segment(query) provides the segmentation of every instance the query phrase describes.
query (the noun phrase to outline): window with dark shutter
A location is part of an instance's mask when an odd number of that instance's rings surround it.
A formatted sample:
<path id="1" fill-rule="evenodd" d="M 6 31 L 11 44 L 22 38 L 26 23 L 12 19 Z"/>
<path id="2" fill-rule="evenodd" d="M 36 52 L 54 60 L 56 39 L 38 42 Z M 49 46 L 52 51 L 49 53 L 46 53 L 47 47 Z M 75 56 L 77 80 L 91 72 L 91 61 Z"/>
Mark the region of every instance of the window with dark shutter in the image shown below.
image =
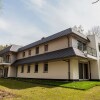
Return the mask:
<path id="1" fill-rule="evenodd" d="M 35 64 L 35 68 L 34 72 L 37 73 L 38 73 L 38 64 Z"/>
<path id="2" fill-rule="evenodd" d="M 30 65 L 28 65 L 27 68 L 27 73 L 30 73 Z"/>
<path id="3" fill-rule="evenodd" d="M 23 57 L 25 57 L 25 52 L 23 52 Z"/>
<path id="4" fill-rule="evenodd" d="M 46 64 L 48 63 L 44 64 L 44 73 L 47 73 L 48 71 L 48 64 Z"/>
<path id="5" fill-rule="evenodd" d="M 48 44 L 47 44 L 45 45 L 44 46 L 44 51 L 48 51 Z"/>
<path id="6" fill-rule="evenodd" d="M 28 54 L 31 55 L 31 50 L 30 51 L 29 49 Z"/>
<path id="7" fill-rule="evenodd" d="M 39 47 L 36 47 L 36 54 L 39 54 Z"/>
<path id="8" fill-rule="evenodd" d="M 22 65 L 21 68 L 21 73 L 24 73 L 24 65 Z"/>

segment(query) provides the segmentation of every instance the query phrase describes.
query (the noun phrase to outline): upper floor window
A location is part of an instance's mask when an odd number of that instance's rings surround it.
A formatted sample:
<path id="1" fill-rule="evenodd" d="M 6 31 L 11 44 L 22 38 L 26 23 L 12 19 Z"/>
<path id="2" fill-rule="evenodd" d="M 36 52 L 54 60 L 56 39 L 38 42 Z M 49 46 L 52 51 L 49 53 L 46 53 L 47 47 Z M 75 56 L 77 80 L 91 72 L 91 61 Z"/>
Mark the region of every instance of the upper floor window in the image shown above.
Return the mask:
<path id="1" fill-rule="evenodd" d="M 44 73 L 47 73 L 48 71 L 48 63 L 45 63 L 44 66 Z"/>
<path id="2" fill-rule="evenodd" d="M 82 43 L 83 42 L 78 41 L 78 49 L 84 51 L 86 50 L 86 44 Z"/>
<path id="3" fill-rule="evenodd" d="M 30 51 L 29 49 L 28 54 L 31 55 L 31 50 Z"/>
<path id="4" fill-rule="evenodd" d="M 34 72 L 37 73 L 38 73 L 38 64 L 35 64 L 35 68 Z"/>
<path id="5" fill-rule="evenodd" d="M 25 57 L 25 52 L 23 52 L 23 57 Z"/>
<path id="6" fill-rule="evenodd" d="M 30 65 L 28 65 L 27 68 L 27 73 L 30 73 Z"/>
<path id="7" fill-rule="evenodd" d="M 39 47 L 36 47 L 36 54 L 39 54 Z"/>
<path id="8" fill-rule="evenodd" d="M 44 46 L 44 51 L 48 51 L 48 44 L 47 44 L 45 45 Z"/>
<path id="9" fill-rule="evenodd" d="M 24 65 L 22 65 L 21 68 L 21 73 L 25 72 L 24 71 Z"/>
<path id="10" fill-rule="evenodd" d="M 10 61 L 10 55 L 7 55 L 5 60 L 8 64 Z"/>

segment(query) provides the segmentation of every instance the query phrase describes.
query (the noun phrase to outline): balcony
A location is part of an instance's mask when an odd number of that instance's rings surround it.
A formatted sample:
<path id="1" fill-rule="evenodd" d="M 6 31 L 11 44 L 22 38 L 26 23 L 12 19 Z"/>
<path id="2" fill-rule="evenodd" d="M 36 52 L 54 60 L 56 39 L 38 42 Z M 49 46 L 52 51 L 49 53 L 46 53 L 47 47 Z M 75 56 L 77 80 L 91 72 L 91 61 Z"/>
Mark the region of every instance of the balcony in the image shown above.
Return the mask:
<path id="1" fill-rule="evenodd" d="M 11 63 L 11 61 L 9 60 L 5 60 L 2 58 L 0 58 L 0 65 L 10 65 Z"/>
<path id="2" fill-rule="evenodd" d="M 72 46 L 82 51 L 86 56 L 97 57 L 97 53 L 96 49 L 93 48 L 85 45 L 75 45 L 77 46 Z"/>
<path id="3" fill-rule="evenodd" d="M 87 54 L 91 55 L 92 56 L 97 57 L 97 53 L 96 49 L 92 48 L 88 46 L 87 47 Z"/>

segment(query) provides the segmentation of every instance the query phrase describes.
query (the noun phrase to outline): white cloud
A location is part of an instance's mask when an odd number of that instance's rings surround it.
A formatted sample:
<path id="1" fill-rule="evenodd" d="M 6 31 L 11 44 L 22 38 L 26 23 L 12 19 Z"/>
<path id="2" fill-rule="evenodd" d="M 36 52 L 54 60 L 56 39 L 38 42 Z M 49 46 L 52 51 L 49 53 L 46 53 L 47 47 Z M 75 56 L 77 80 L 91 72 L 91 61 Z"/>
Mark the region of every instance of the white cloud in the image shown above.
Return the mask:
<path id="1" fill-rule="evenodd" d="M 4 44 L 9 44 L 7 43 L 14 44 L 25 45 L 29 43 L 33 42 L 41 38 L 42 37 L 46 36 L 46 34 L 45 34 L 39 29 L 31 23 L 26 23 L 19 21 L 16 19 L 16 21 L 12 19 L 8 21 L 4 19 L 0 21 L 1 22 L 3 23 L 0 23 L 0 27 L 1 25 L 0 30 L 1 31 L 2 31 L 0 38 L 1 43 Z M 7 34 L 2 34 L 4 32 Z"/>
<path id="2" fill-rule="evenodd" d="M 76 1 L 77 0 L 59 0 L 58 3 L 59 4 L 54 5 L 50 3 L 49 4 L 49 0 L 45 0 L 45 5 L 42 6 L 42 10 L 41 8 L 37 6 L 36 8 L 41 17 L 41 21 L 42 20 L 47 24 L 49 28 L 48 33 L 50 34 L 54 32 L 56 32 L 71 26 L 72 28 L 75 25 L 82 25 L 85 29 L 86 30 L 87 30 L 93 26 L 96 25 L 100 25 L 100 15 L 99 11 L 100 7 L 100 2 L 95 5 L 92 5 L 92 1 L 90 0 L 86 1 L 88 0 L 82 0 L 84 1 L 80 0 Z M 35 8 L 31 2 L 27 7 L 31 9 L 33 12 Z M 53 4 L 53 1 L 52 2 Z"/>
<path id="3" fill-rule="evenodd" d="M 45 3 L 45 0 L 29 0 L 30 2 L 31 3 L 41 8 Z"/>
<path id="4" fill-rule="evenodd" d="M 99 14 L 100 6 L 100 2 L 94 5 L 90 4 L 93 2 L 90 0 L 58 0 L 56 4 L 53 4 L 53 0 L 51 0 L 51 2 L 48 0 L 21 0 L 23 3 L 25 8 L 21 9 L 21 10 L 25 9 L 24 10 L 28 9 L 30 13 L 34 16 L 34 14 L 38 14 L 37 15 L 40 19 L 38 20 L 42 21 L 43 25 L 45 28 L 46 33 L 49 35 L 57 32 L 67 28 L 69 27 L 73 27 L 75 25 L 81 25 L 87 30 L 93 26 L 96 25 L 100 25 L 100 12 Z M 36 26 L 36 21 L 33 23 L 32 23 L 35 19 L 31 22 L 25 21 L 21 20 L 22 16 L 19 19 L 15 17 L 17 15 L 14 15 L 15 13 L 11 17 L 10 19 L 0 18 L 0 31 L 6 32 L 8 34 L 2 34 L 2 36 L 0 36 L 0 42 L 4 44 L 11 43 L 20 44 L 24 45 L 35 41 L 39 39 L 44 36 L 46 36 L 42 30 L 42 29 L 41 25 L 37 25 Z M 39 22 L 37 23 L 39 24 Z"/>
<path id="5" fill-rule="evenodd" d="M 0 29 L 2 30 L 6 30 L 8 27 L 8 25 L 6 21 L 2 18 L 0 18 Z"/>

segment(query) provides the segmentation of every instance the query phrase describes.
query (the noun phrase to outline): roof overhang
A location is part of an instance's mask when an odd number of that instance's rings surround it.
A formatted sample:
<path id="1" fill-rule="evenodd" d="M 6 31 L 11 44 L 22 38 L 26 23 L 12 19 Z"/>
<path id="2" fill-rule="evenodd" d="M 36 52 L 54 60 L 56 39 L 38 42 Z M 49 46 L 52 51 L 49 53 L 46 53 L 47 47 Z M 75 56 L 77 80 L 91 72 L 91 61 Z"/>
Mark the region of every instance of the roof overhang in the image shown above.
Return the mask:
<path id="1" fill-rule="evenodd" d="M 2 65 L 6 66 L 10 66 L 12 64 L 10 63 L 0 63 L 0 66 L 4 66 Z"/>
<path id="2" fill-rule="evenodd" d="M 14 62 L 12 65 L 15 66 L 23 64 L 29 64 L 33 63 L 44 62 L 52 60 L 62 59 L 72 57 L 78 56 L 86 58 L 84 54 L 83 52 L 82 54 L 82 52 L 78 50 L 73 48 L 74 47 L 71 47 L 67 48 L 55 51 L 46 53 L 44 54 L 42 54 L 30 57 L 22 59 L 20 59 Z"/>

